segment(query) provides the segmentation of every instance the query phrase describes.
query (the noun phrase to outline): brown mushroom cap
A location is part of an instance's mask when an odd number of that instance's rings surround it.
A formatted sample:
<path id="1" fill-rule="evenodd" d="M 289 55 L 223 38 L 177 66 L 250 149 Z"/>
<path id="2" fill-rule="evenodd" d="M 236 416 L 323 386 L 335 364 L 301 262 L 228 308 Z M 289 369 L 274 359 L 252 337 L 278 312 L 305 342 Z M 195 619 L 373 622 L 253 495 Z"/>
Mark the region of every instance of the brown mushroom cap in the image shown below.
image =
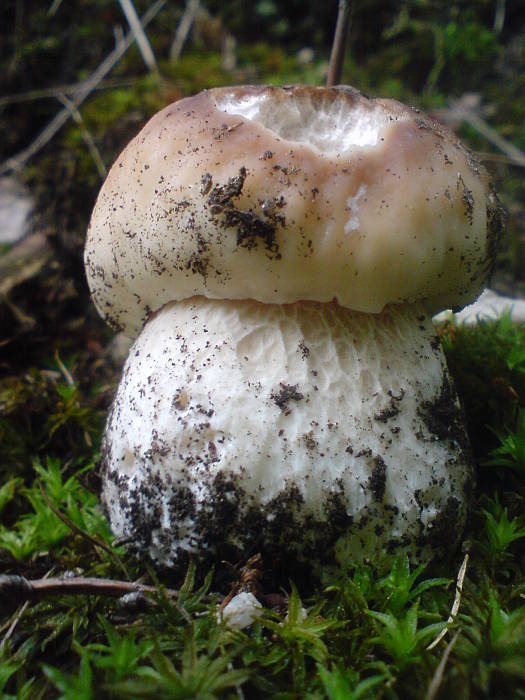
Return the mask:
<path id="1" fill-rule="evenodd" d="M 171 301 L 202 295 L 214 299 L 252 299 L 268 303 L 291 303 L 299 300 L 332 301 L 358 311 L 379 312 L 388 304 L 424 300 L 429 311 L 462 306 L 476 297 L 490 273 L 503 219 L 500 204 L 490 185 L 486 171 L 450 132 L 423 114 L 392 100 L 366 98 L 351 88 L 247 86 L 209 90 L 174 103 L 155 115 L 115 162 L 100 193 L 89 227 L 85 257 L 88 280 L 97 309 L 111 324 L 135 335 L 151 313 Z"/>

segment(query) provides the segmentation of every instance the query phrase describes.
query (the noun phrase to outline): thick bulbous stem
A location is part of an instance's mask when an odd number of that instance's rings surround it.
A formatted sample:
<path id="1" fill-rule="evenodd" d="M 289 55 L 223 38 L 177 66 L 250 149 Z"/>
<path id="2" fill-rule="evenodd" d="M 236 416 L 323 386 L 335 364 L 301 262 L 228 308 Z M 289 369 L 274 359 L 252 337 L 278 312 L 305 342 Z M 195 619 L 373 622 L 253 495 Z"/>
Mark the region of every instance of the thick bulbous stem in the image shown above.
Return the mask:
<path id="1" fill-rule="evenodd" d="M 259 550 L 286 571 L 297 563 L 314 562 L 317 570 L 330 563 L 348 564 L 389 552 L 408 551 L 414 560 L 428 560 L 449 551 L 462 532 L 473 475 L 470 453 L 458 402 L 432 322 L 419 305 L 395 305 L 376 315 L 354 312 L 332 303 L 302 302 L 282 306 L 248 301 L 218 301 L 199 297 L 167 305 L 148 322 L 131 350 L 103 437 L 104 498 L 115 534 L 132 539 L 137 549 L 162 565 L 185 565 L 189 554 L 203 561 L 221 558 L 237 560 Z"/>

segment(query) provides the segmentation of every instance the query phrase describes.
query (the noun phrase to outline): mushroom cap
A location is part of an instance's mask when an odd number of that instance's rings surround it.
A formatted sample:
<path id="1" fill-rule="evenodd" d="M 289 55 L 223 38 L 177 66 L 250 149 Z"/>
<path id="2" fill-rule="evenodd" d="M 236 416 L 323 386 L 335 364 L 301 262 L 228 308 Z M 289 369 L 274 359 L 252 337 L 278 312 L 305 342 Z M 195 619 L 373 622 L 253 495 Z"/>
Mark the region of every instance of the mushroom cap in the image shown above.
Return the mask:
<path id="1" fill-rule="evenodd" d="M 500 204 L 490 185 L 487 173 L 451 132 L 418 111 L 389 99 L 369 99 L 351 88 L 246 86 L 212 89 L 174 103 L 155 115 L 116 160 L 98 197 L 89 228 L 85 256 L 88 280 L 98 311 L 114 326 L 135 336 L 151 313 L 169 302 L 200 295 L 215 299 L 252 299 L 267 303 L 291 303 L 301 300 L 332 301 L 356 311 L 379 312 L 388 304 L 424 300 L 429 311 L 461 307 L 475 298 L 489 276 L 503 220 Z"/>

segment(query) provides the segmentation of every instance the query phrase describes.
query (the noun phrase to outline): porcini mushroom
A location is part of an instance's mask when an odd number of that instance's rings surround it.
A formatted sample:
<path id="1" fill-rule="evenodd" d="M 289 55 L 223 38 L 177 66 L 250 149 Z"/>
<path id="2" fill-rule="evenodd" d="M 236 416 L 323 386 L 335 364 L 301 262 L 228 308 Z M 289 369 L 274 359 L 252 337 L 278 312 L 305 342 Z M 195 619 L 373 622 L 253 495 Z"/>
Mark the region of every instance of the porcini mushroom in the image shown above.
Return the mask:
<path id="1" fill-rule="evenodd" d="M 389 550 L 406 550 L 417 560 L 438 556 L 458 541 L 474 476 L 459 405 L 430 316 L 440 309 L 461 306 L 473 300 L 488 278 L 502 224 L 501 208 L 485 171 L 453 134 L 419 112 L 392 100 L 368 99 L 349 87 L 221 87 L 179 101 L 155 115 L 116 161 L 100 193 L 89 228 L 85 258 L 88 278 L 96 308 L 110 323 L 138 337 L 130 352 L 107 425 L 103 444 L 104 498 L 114 532 L 163 565 L 183 564 L 190 553 L 203 561 L 219 557 L 236 559 L 261 550 L 276 565 L 355 561 Z"/>

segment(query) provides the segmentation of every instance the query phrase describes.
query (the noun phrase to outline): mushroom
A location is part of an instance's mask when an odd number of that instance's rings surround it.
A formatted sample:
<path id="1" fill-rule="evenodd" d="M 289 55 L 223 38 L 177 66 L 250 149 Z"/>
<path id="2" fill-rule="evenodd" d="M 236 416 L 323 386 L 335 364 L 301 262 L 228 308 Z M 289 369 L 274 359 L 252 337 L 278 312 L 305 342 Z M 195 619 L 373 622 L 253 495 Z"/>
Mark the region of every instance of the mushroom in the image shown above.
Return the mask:
<path id="1" fill-rule="evenodd" d="M 431 318 L 436 311 L 472 302 L 487 281 L 503 222 L 502 210 L 485 171 L 453 134 L 426 116 L 393 100 L 366 98 L 350 87 L 244 87 L 212 89 L 176 102 L 154 116 L 117 159 L 99 195 L 88 232 L 85 257 L 88 280 L 97 309 L 114 326 L 135 337 L 107 423 L 103 444 L 103 497 L 114 532 L 162 566 L 181 566 L 192 556 L 206 564 L 220 557 L 235 560 L 261 550 L 280 572 L 302 565 L 318 573 L 329 563 L 347 564 L 393 551 L 407 551 L 413 559 L 428 560 L 448 552 L 460 537 L 473 487 L 473 467 L 460 407 Z"/>

